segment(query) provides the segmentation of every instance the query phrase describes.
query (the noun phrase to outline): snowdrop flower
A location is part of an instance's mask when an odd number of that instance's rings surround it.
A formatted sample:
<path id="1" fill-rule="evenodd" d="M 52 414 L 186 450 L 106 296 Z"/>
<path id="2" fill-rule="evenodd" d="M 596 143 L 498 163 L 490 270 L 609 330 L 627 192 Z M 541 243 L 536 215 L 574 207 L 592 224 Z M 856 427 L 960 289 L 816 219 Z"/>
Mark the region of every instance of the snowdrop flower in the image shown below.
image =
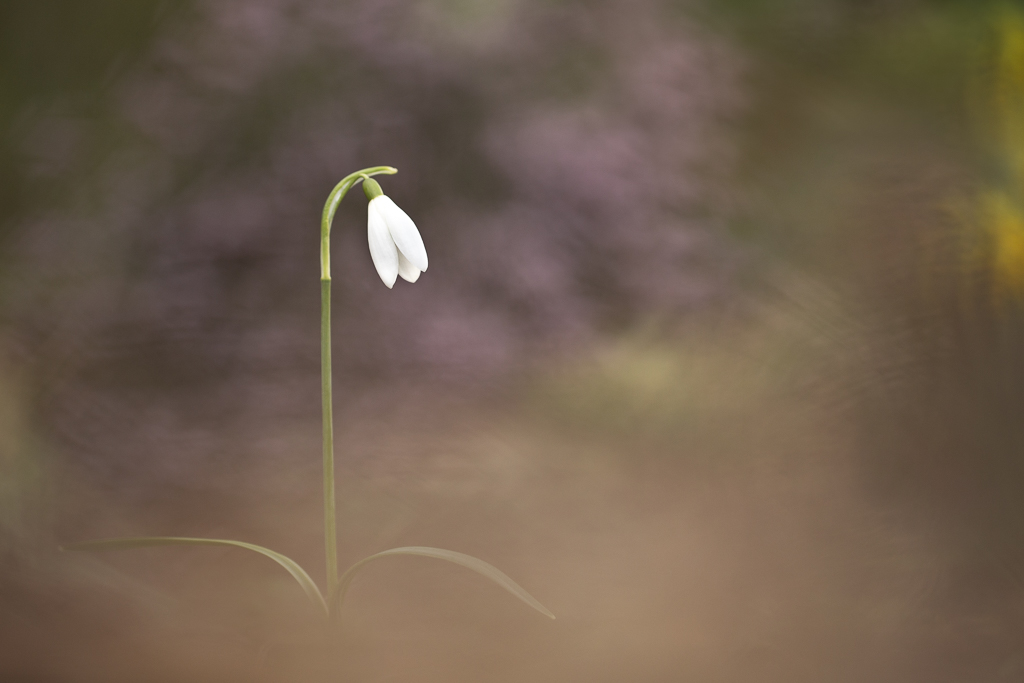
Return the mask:
<path id="1" fill-rule="evenodd" d="M 364 191 L 369 201 L 368 210 L 368 239 L 370 252 L 375 268 L 386 286 L 391 289 L 399 275 L 408 282 L 415 282 L 428 265 L 427 254 L 420 234 L 410 217 L 384 194 L 376 181 L 366 176 L 363 182 Z"/>

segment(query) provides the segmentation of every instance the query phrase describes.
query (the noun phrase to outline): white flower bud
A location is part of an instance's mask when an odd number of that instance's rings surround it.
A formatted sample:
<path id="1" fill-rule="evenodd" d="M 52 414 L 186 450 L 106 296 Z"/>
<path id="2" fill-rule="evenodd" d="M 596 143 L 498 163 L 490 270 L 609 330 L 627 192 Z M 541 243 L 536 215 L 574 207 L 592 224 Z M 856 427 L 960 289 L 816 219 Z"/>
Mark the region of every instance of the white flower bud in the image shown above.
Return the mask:
<path id="1" fill-rule="evenodd" d="M 373 195 L 368 204 L 368 240 L 371 257 L 379 275 L 387 287 L 392 288 L 399 275 L 408 282 L 415 282 L 428 265 L 427 254 L 420 234 L 410 217 L 388 197 L 382 194 L 377 183 L 368 179 L 364 183 L 364 189 L 368 197 Z M 366 187 L 368 182 L 373 182 L 373 187 Z"/>

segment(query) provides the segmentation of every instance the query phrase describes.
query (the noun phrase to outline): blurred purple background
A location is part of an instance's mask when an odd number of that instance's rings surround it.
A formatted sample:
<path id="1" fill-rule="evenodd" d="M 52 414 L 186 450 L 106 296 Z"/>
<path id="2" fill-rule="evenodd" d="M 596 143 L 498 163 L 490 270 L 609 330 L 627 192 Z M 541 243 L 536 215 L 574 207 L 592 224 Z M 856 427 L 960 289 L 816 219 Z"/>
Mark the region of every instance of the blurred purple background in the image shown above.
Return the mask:
<path id="1" fill-rule="evenodd" d="M 343 402 L 395 380 L 470 383 L 507 377 L 531 362 L 647 320 L 669 321 L 726 293 L 734 260 L 722 240 L 729 193 L 724 183 L 736 157 L 724 127 L 739 111 L 738 56 L 725 42 L 658 3 L 607 4 L 590 10 L 543 3 L 342 3 L 331 0 L 150 4 L 154 33 L 130 62 L 108 64 L 102 85 L 85 95 L 60 93 L 19 112 L 9 139 L 19 154 L 25 184 L 43 196 L 21 210 L 6 246 L 9 266 L 5 308 L 21 358 L 41 365 L 47 412 L 62 438 L 103 466 L 127 467 L 142 476 L 167 468 L 138 461 L 137 452 L 171 447 L 185 482 L 196 474 L 171 433 L 215 433 L 234 419 L 258 425 L 290 414 L 314 414 L 318 368 L 316 241 L 319 212 L 328 191 L 341 176 L 366 165 L 393 164 L 401 173 L 384 181 L 385 190 L 419 223 L 433 266 L 419 284 L 389 292 L 375 279 L 366 248 L 364 202 L 355 194 L 340 208 L 334 238 L 336 370 Z M 11 21 L 43 21 L 48 9 L 9 9 Z M 102 24 L 83 44 L 102 41 Z"/>

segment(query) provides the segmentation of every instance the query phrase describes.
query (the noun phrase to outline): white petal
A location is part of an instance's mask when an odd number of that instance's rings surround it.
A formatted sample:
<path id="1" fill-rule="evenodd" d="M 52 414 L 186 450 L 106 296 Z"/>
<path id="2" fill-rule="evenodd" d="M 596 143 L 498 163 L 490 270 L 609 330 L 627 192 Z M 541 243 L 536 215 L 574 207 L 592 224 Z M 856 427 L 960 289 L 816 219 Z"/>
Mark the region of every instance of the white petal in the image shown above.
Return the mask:
<path id="1" fill-rule="evenodd" d="M 420 271 L 426 271 L 428 264 L 427 254 L 420 234 L 411 218 L 386 195 L 382 195 L 369 202 L 375 205 L 385 221 L 398 250 Z"/>
<path id="2" fill-rule="evenodd" d="M 371 200 L 368 210 L 368 240 L 370 253 L 375 267 L 382 280 L 388 288 L 392 288 L 396 280 L 399 270 L 399 257 L 397 248 L 384 220 Z"/>
<path id="3" fill-rule="evenodd" d="M 399 275 L 408 282 L 412 283 L 416 282 L 422 272 L 418 270 L 399 250 L 398 255 L 399 264 L 398 271 Z"/>

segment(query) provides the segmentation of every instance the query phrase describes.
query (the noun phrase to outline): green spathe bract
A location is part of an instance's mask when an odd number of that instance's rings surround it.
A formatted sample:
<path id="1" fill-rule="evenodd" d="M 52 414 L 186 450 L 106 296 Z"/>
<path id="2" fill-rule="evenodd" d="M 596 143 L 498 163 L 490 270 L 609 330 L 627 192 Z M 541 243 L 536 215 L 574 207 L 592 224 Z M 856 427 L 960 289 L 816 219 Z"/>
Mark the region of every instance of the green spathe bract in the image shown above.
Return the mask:
<path id="1" fill-rule="evenodd" d="M 90 551 L 117 550 L 168 545 L 219 546 L 237 547 L 258 553 L 276 562 L 295 579 L 315 608 L 328 619 L 333 619 L 340 612 L 345 595 L 356 573 L 370 562 L 396 555 L 412 555 L 440 559 L 457 564 L 483 575 L 549 618 L 555 618 L 551 612 L 500 570 L 478 558 L 448 550 L 417 546 L 396 548 L 377 553 L 357 562 L 340 576 L 338 571 L 337 556 L 332 393 L 330 299 L 331 295 L 330 232 L 338 205 L 352 187 L 362 179 L 369 201 L 388 199 L 371 176 L 395 174 L 397 169 L 385 165 L 363 169 L 345 177 L 329 194 L 322 216 L 320 258 L 321 282 L 321 314 L 324 500 L 325 551 L 327 575 L 326 598 L 305 570 L 291 558 L 261 546 L 234 540 L 181 537 L 143 537 L 96 540 L 65 546 L 67 550 Z"/>

